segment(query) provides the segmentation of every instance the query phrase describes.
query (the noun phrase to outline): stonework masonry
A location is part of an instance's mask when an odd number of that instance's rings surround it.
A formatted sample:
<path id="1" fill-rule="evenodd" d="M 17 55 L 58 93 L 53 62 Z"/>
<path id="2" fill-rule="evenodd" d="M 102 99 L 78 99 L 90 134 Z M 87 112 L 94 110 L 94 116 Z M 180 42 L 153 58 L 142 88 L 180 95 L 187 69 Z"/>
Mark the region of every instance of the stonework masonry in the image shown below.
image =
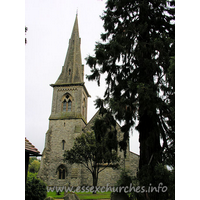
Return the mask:
<path id="1" fill-rule="evenodd" d="M 76 164 L 71 165 L 63 161 L 63 157 L 64 151 L 72 148 L 75 138 L 82 133 L 86 133 L 90 131 L 96 119 L 100 117 L 98 111 L 87 124 L 87 116 L 88 98 L 90 96 L 83 82 L 84 72 L 84 67 L 81 62 L 80 40 L 78 26 L 78 18 L 76 17 L 64 65 L 61 73 L 55 84 L 50 84 L 53 88 L 53 93 L 51 114 L 49 118 L 49 128 L 46 134 L 45 143 L 45 147 L 43 151 L 40 168 L 38 175 L 49 186 L 63 186 L 66 184 L 73 186 L 81 186 L 85 185 L 92 186 L 92 175 L 84 166 Z M 136 174 L 139 162 L 139 156 L 129 151 L 129 147 L 127 150 L 127 156 L 125 160 L 123 152 L 118 151 L 121 158 L 120 165 L 120 169 L 115 170 L 109 167 L 102 171 L 99 175 L 98 186 L 105 186 L 108 184 L 113 187 L 119 178 L 122 169 L 129 170 L 131 176 L 137 175 Z M 119 124 L 117 124 L 117 136 L 118 140 L 122 140 L 123 133 L 121 132 Z"/>

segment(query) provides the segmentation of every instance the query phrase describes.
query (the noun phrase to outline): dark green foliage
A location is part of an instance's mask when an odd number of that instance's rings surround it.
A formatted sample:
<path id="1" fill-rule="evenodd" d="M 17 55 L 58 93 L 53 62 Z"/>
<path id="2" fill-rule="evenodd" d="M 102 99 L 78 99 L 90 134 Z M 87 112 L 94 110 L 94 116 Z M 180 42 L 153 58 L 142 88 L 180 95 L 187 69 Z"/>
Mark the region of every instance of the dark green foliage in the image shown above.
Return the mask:
<path id="1" fill-rule="evenodd" d="M 97 186 L 98 178 L 99 173 L 109 166 L 113 168 L 117 168 L 119 159 L 120 159 L 117 154 L 117 147 L 116 132 L 115 128 L 110 125 L 107 125 L 111 122 L 110 121 L 108 117 L 106 117 L 101 119 L 97 119 L 94 125 L 93 130 L 95 131 L 84 133 L 77 137 L 74 142 L 74 146 L 69 150 L 65 151 L 64 156 L 64 161 L 71 163 L 83 164 L 91 173 L 93 177 L 93 186 Z"/>
<path id="2" fill-rule="evenodd" d="M 30 173 L 28 173 L 27 182 L 26 181 L 25 192 L 25 199 L 28 200 L 44 200 L 46 198 L 47 194 L 46 184 L 41 180 L 36 177 L 36 174 Z"/>
<path id="3" fill-rule="evenodd" d="M 121 186 L 130 186 L 131 182 L 132 184 L 132 179 L 128 173 L 127 171 L 123 170 L 121 173 L 120 178 L 117 182 L 116 187 Z M 124 191 L 121 192 L 124 193 Z"/>
<path id="4" fill-rule="evenodd" d="M 104 116 L 103 117 L 96 119 L 96 120 L 93 127 L 91 128 L 93 129 L 95 134 L 96 142 L 100 147 L 101 148 L 102 146 L 102 152 L 104 155 L 109 152 L 110 153 L 113 149 L 116 153 L 117 152 L 118 144 L 117 137 L 116 122 L 111 114 L 106 110 L 105 110 L 100 111 L 100 115 Z"/>
<path id="5" fill-rule="evenodd" d="M 140 170 L 137 177 L 139 181 L 140 185 L 145 186 L 147 191 L 148 191 L 148 195 L 150 199 L 155 199 L 159 200 L 168 199 L 175 199 L 175 193 L 174 189 L 175 183 L 174 174 L 174 170 L 171 171 L 167 169 L 167 167 L 162 164 L 158 163 L 153 169 L 152 166 L 143 166 Z M 136 195 L 138 199 L 143 199 L 142 195 L 138 193 Z M 149 176 L 149 173 L 153 174 L 151 175 L 153 176 Z"/>
<path id="6" fill-rule="evenodd" d="M 121 189 L 115 190 L 117 191 L 112 192 L 111 197 L 112 200 L 112 197 L 121 195 L 121 199 L 128 199 L 126 200 L 130 199 L 129 197 L 130 193 L 125 192 L 124 189 L 126 187 L 128 187 L 129 189 L 131 182 L 132 184 L 132 179 L 128 174 L 128 172 L 123 170 L 121 173 L 120 178 L 117 182 L 117 185 L 116 183 L 115 188 L 125 187 L 120 191 L 119 190 Z"/>
<path id="7" fill-rule="evenodd" d="M 164 158 L 167 164 L 173 167 L 174 169 L 175 165 L 175 57 L 171 57 L 170 60 L 170 65 L 166 75 L 169 85 L 165 88 L 164 92 L 170 97 L 167 100 L 168 108 L 168 112 L 165 112 L 164 115 L 167 119 L 168 117 L 168 126 L 165 126 L 163 121 L 161 122 L 163 125 L 165 131 L 163 131 L 163 133 L 165 136 L 166 137 L 162 137 L 164 141 Z"/>
<path id="8" fill-rule="evenodd" d="M 118 120 L 125 122 L 121 129 L 124 133 L 124 138 L 120 145 L 123 150 L 127 150 L 127 144 L 130 128 L 134 126 L 137 118 L 139 123 L 136 128 L 139 132 L 140 152 L 140 156 L 139 169 L 149 166 L 151 166 L 152 173 L 157 163 L 164 163 L 174 167 L 175 136 L 175 86 L 174 82 L 175 72 L 175 66 L 174 62 L 175 54 L 174 50 L 175 46 L 175 1 L 171 0 L 150 0 L 146 1 L 136 0 L 107 0 L 106 10 L 101 18 L 104 22 L 105 33 L 101 34 L 102 42 L 96 43 L 95 52 L 95 57 L 89 56 L 87 62 L 91 69 L 91 75 L 87 76 L 88 80 L 96 80 L 99 85 L 101 74 L 107 73 L 106 81 L 107 87 L 105 92 L 104 99 L 97 99 L 97 106 L 103 110 L 109 107 L 114 117 Z M 147 174 L 151 180 L 153 174 Z M 163 141 L 162 145 L 160 142 L 161 137 Z"/>
<path id="9" fill-rule="evenodd" d="M 132 200 L 136 200 L 140 199 L 144 200 L 147 198 L 159 200 L 167 199 L 174 200 L 175 198 L 175 177 L 174 170 L 168 170 L 167 167 L 161 164 L 157 164 L 155 167 L 153 172 L 151 171 L 150 166 L 146 166 L 141 169 L 137 177 L 133 177 L 133 178 L 129 175 L 130 173 L 126 171 L 122 171 L 120 178 L 117 183 L 115 187 L 116 188 L 118 188 L 115 192 L 112 192 L 112 196 L 122 194 L 125 198 L 125 196 Z M 125 193 L 123 188 L 119 193 L 119 187 L 120 188 L 128 186 L 128 190 L 127 189 Z M 149 176 L 149 173 L 152 173 L 152 176 Z M 129 189 L 132 188 L 131 191 Z"/>
<path id="10" fill-rule="evenodd" d="M 98 167 L 99 170 L 102 171 L 100 168 L 102 164 L 106 164 L 106 167 L 110 165 L 112 162 L 112 164 L 116 163 L 119 159 L 117 155 L 117 152 L 113 150 L 111 152 L 105 142 L 107 142 L 105 138 L 102 141 L 102 143 L 96 142 L 95 136 L 94 132 L 88 132 L 82 134 L 75 139 L 74 146 L 69 150 L 65 151 L 64 156 L 64 160 L 70 163 L 71 164 L 75 163 L 82 164 L 90 171 L 92 172 L 93 171 L 93 167 Z"/>

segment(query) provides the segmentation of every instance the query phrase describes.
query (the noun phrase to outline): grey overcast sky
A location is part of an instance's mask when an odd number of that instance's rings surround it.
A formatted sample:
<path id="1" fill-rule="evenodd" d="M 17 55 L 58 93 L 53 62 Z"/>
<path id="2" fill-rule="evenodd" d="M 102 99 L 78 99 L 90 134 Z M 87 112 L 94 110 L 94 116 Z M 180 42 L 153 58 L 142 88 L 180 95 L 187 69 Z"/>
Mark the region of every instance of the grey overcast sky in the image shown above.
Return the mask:
<path id="1" fill-rule="evenodd" d="M 85 66 L 85 75 L 90 73 L 90 69 L 86 64 L 85 58 L 89 55 L 93 55 L 95 46 L 95 42 L 100 41 L 100 34 L 104 31 L 103 26 L 103 22 L 100 17 L 105 9 L 105 0 L 33 0 L 25 0 L 25 24 L 28 28 L 28 32 L 26 33 L 27 43 L 25 47 L 25 135 L 39 150 L 42 153 L 45 141 L 45 135 L 48 129 L 49 122 L 48 119 L 50 115 L 52 99 L 53 89 L 50 85 L 55 82 L 60 74 L 66 55 L 68 47 L 68 43 L 70 38 L 77 11 L 78 13 L 79 32 L 81 39 L 81 44 L 82 62 Z M 103 97 L 105 85 L 101 83 L 101 87 L 98 87 L 96 82 L 88 82 L 85 77 L 85 84 L 91 96 L 88 102 L 88 122 L 97 111 L 93 103 L 97 96 Z M 131 151 L 139 154 L 138 132 L 134 131 L 132 132 L 130 141 L 131 145 Z"/>

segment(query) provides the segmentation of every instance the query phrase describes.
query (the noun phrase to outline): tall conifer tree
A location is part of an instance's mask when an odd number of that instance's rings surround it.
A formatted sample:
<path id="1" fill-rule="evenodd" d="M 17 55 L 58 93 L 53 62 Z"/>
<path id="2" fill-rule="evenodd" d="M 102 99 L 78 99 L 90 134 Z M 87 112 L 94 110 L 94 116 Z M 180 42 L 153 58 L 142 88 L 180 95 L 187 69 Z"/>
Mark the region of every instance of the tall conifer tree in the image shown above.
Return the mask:
<path id="1" fill-rule="evenodd" d="M 91 74 L 87 76 L 88 80 L 96 80 L 100 85 L 100 78 L 101 74 L 106 74 L 106 81 L 107 87 L 105 92 L 104 99 L 97 99 L 96 104 L 104 112 L 109 106 L 116 120 L 125 121 L 121 129 L 124 133 L 124 139 L 120 144 L 122 149 L 126 150 L 130 128 L 134 126 L 137 118 L 138 124 L 136 128 L 139 132 L 140 154 L 139 171 L 142 172 L 142 169 L 147 169 L 150 174 L 150 181 L 154 181 L 153 174 L 155 167 L 158 163 L 162 163 L 170 165 L 174 167 L 174 135 L 175 131 L 174 124 L 174 108 L 175 104 L 174 100 L 175 90 L 174 78 L 175 72 L 174 60 L 175 18 L 175 2 L 172 0 L 108 0 L 106 4 L 106 10 L 101 18 L 104 22 L 105 33 L 101 34 L 102 42 L 96 43 L 95 51 L 95 55 L 87 57 L 87 63 L 91 69 Z M 161 143 L 161 137 L 163 142 Z"/>

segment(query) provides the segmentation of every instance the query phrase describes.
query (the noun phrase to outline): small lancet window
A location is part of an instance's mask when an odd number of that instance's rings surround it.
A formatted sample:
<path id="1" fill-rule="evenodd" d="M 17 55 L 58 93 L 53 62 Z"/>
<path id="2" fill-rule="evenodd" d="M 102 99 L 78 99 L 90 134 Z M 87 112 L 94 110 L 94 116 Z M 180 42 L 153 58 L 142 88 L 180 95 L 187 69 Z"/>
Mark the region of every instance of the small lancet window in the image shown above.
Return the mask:
<path id="1" fill-rule="evenodd" d="M 84 97 L 82 105 L 82 110 L 83 116 L 85 116 L 86 106 L 86 101 Z"/>
<path id="2" fill-rule="evenodd" d="M 65 144 L 65 140 L 62 140 L 62 150 L 64 150 Z"/>
<path id="3" fill-rule="evenodd" d="M 71 75 L 71 69 L 69 69 L 69 75 Z"/>

